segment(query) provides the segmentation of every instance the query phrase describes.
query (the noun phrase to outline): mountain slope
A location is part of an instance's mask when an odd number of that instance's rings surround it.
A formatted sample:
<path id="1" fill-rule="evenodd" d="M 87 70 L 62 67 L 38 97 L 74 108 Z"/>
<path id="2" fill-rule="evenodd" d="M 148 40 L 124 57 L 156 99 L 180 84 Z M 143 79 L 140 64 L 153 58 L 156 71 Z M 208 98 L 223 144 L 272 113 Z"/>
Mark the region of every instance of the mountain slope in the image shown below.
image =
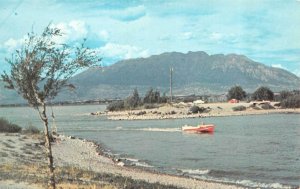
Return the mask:
<path id="1" fill-rule="evenodd" d="M 300 81 L 298 77 L 291 73 L 282 69 L 269 67 L 254 61 L 242 55 L 231 54 L 227 55 L 220 54 L 214 55 L 209 55 L 204 52 L 190 52 L 186 54 L 175 52 L 170 53 L 164 53 L 160 55 L 155 55 L 148 58 L 142 58 L 126 60 L 121 61 L 111 66 L 102 69 L 96 68 L 92 68 L 76 76 L 73 80 L 74 83 L 86 92 L 91 90 L 94 96 L 99 91 L 98 97 L 109 97 L 102 88 L 106 88 L 109 95 L 112 95 L 110 88 L 115 91 L 113 96 L 119 95 L 120 96 L 128 95 L 132 89 L 136 87 L 143 92 L 150 87 L 158 88 L 168 92 L 169 82 L 169 71 L 172 66 L 174 68 L 173 79 L 175 94 L 180 95 L 198 93 L 196 94 L 213 93 L 224 93 L 233 85 L 240 85 L 249 92 L 251 92 L 261 85 L 268 86 L 275 91 L 279 91 L 285 89 L 294 89 L 298 88 Z"/>
<path id="2" fill-rule="evenodd" d="M 205 94 L 221 94 L 227 92 L 229 88 L 235 85 L 240 85 L 248 92 L 252 92 L 260 86 L 268 86 L 274 91 L 299 89 L 300 83 L 300 78 L 293 74 L 282 69 L 269 67 L 254 61 L 242 55 L 231 54 L 227 55 L 220 54 L 212 55 L 200 51 L 198 52 L 189 52 L 185 54 L 176 52 L 165 53 L 158 55 L 154 55 L 148 58 L 141 58 L 125 60 L 120 61 L 110 66 L 102 68 L 91 68 L 75 76 L 71 81 L 78 89 L 74 92 L 63 91 L 56 100 L 60 101 L 71 100 L 82 100 L 112 98 L 122 98 L 127 96 L 132 93 L 133 89 L 137 88 L 141 94 L 142 94 L 151 87 L 158 89 L 163 92 L 169 92 L 170 68 L 173 68 L 173 83 L 174 95 Z M 12 103 L 17 95 L 10 92 L 3 92 L 4 89 L 0 85 L 0 103 L 7 102 Z"/>

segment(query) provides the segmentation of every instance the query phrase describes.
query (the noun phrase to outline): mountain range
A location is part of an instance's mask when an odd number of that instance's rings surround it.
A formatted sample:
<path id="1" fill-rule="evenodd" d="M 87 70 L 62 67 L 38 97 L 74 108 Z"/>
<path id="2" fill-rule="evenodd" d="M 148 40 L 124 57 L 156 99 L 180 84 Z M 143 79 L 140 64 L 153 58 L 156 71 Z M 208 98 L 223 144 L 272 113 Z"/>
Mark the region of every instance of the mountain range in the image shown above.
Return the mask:
<path id="1" fill-rule="evenodd" d="M 110 66 L 104 67 L 93 67 L 73 77 L 70 81 L 77 88 L 75 92 L 65 91 L 58 96 L 57 100 L 60 101 L 98 99 L 102 99 L 123 98 L 131 94 L 135 87 L 142 95 L 151 87 L 167 93 L 169 92 L 170 78 L 170 69 L 172 68 L 173 95 L 189 95 L 194 94 L 198 95 L 209 94 L 219 94 L 226 93 L 231 86 L 239 85 L 248 92 L 253 92 L 257 87 L 264 86 L 270 87 L 274 91 L 299 89 L 300 83 L 300 78 L 293 74 L 283 69 L 271 67 L 265 65 L 254 61 L 243 55 L 231 54 L 226 55 L 220 54 L 208 55 L 206 52 L 200 51 L 197 52 L 189 52 L 185 54 L 177 52 L 169 52 L 158 55 L 154 55 L 147 58 L 140 58 L 124 60 L 118 62 Z M 9 96 L 2 86 L 0 86 L 0 104 L 16 102 L 16 94 L 10 92 Z"/>

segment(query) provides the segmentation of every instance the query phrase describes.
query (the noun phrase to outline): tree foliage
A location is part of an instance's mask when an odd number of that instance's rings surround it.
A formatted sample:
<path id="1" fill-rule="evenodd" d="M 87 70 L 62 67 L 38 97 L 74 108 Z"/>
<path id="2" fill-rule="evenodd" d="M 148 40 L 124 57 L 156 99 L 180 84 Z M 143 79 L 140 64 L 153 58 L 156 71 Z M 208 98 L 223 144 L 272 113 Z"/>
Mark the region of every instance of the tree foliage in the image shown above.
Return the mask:
<path id="1" fill-rule="evenodd" d="M 155 103 L 160 103 L 160 92 L 158 90 L 154 91 L 153 88 L 150 88 L 146 93 L 144 98 L 143 101 L 145 103 L 150 103 L 148 104 Z"/>
<path id="2" fill-rule="evenodd" d="M 241 100 L 245 98 L 246 97 L 246 93 L 242 88 L 241 86 L 236 86 L 232 87 L 228 92 L 228 95 L 227 96 L 228 100 L 233 99 Z"/>
<path id="3" fill-rule="evenodd" d="M 115 101 L 109 104 L 106 108 L 108 111 L 117 111 L 124 110 L 125 106 L 124 107 L 124 102 L 123 100 L 121 101 Z"/>
<path id="4" fill-rule="evenodd" d="M 300 96 L 299 94 L 295 94 L 295 95 L 290 96 L 285 99 L 281 101 L 281 104 L 282 108 L 300 108 Z"/>
<path id="5" fill-rule="evenodd" d="M 79 47 L 71 47 L 65 44 L 59 44 L 54 40 L 58 37 L 62 36 L 62 32 L 58 29 L 54 28 L 49 25 L 45 29 L 41 35 L 37 35 L 33 32 L 29 33 L 21 49 L 15 51 L 11 58 L 6 60 L 10 65 L 11 69 L 10 74 L 6 73 L 2 74 L 2 78 L 5 83 L 7 88 L 16 90 L 29 104 L 35 107 L 40 106 L 46 101 L 55 98 L 60 90 L 65 87 L 74 87 L 67 83 L 68 79 L 74 75 L 79 70 L 85 67 L 88 67 L 95 64 L 98 60 L 98 59 L 94 52 L 84 47 L 84 41 Z"/>
<path id="6" fill-rule="evenodd" d="M 273 100 L 274 98 L 274 93 L 267 87 L 261 87 L 257 89 L 252 95 L 252 99 L 255 100 Z"/>
<path id="7" fill-rule="evenodd" d="M 33 32 L 29 33 L 22 47 L 13 53 L 10 59 L 6 59 L 10 66 L 10 73 L 4 72 L 1 76 L 6 85 L 5 86 L 6 88 L 16 90 L 28 103 L 30 105 L 37 109 L 41 119 L 44 124 L 45 139 L 50 173 L 50 180 L 49 185 L 53 188 L 55 188 L 54 168 L 53 161 L 48 124 L 48 119 L 46 111 L 46 107 L 49 100 L 54 99 L 61 90 L 66 87 L 73 88 L 75 87 L 73 85 L 68 83 L 68 79 L 72 77 L 76 72 L 82 69 L 96 64 L 99 59 L 94 52 L 84 46 L 85 39 L 82 44 L 76 47 L 71 47 L 65 44 L 58 44 L 56 39 L 63 35 L 60 29 L 48 25 L 40 36 Z"/>
<path id="8" fill-rule="evenodd" d="M 133 94 L 126 98 L 125 101 L 125 107 L 131 109 L 131 108 L 135 108 L 139 106 L 140 104 L 140 99 L 139 94 L 137 89 L 134 89 Z"/>

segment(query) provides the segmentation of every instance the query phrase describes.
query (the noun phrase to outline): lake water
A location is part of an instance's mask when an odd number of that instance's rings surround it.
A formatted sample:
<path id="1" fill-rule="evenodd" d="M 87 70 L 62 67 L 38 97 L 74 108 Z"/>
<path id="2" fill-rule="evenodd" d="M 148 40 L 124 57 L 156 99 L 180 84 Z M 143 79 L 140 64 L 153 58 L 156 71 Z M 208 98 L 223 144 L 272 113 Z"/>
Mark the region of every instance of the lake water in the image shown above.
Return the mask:
<path id="1" fill-rule="evenodd" d="M 271 188 L 279 188 L 300 186 L 300 114 L 277 114 L 250 116 L 219 117 L 200 119 L 157 120 L 137 121 L 111 121 L 101 116 L 92 116 L 88 113 L 106 109 L 104 105 L 89 105 L 87 106 L 73 106 L 53 107 L 55 115 L 55 122 L 60 133 L 71 135 L 97 141 L 103 145 L 114 154 L 124 159 L 131 165 L 146 167 L 168 173 L 207 180 L 239 184 L 250 187 Z M 16 108 L 0 108 L 0 117 L 4 117 L 13 122 L 25 127 L 29 125 L 33 125 L 42 129 L 42 124 L 35 110 L 25 107 Z M 181 126 L 186 124 L 195 125 L 202 121 L 206 123 L 212 123 L 216 125 L 216 130 L 214 134 L 187 134 L 180 131 Z"/>

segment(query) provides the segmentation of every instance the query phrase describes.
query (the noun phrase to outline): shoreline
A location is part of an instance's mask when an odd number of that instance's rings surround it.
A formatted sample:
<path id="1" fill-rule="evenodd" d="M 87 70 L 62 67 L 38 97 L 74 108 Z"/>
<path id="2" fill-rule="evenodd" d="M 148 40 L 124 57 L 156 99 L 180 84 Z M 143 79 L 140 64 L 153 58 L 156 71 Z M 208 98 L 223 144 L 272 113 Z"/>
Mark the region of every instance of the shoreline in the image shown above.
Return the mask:
<path id="1" fill-rule="evenodd" d="M 214 189 L 235 189 L 252 188 L 256 188 L 260 186 L 248 186 L 238 182 L 229 181 L 223 180 L 225 181 L 218 180 L 198 178 L 186 175 L 183 172 L 182 175 L 163 172 L 156 168 L 151 169 L 148 167 L 133 165 L 128 164 L 120 159 L 112 153 L 106 153 L 111 151 L 103 147 L 101 143 L 90 140 L 74 137 L 69 136 L 67 139 L 68 141 L 73 140 L 77 143 L 76 141 L 81 141 L 78 143 L 84 143 L 84 146 L 91 146 L 95 149 L 91 149 L 96 153 L 96 159 L 98 158 L 102 159 L 100 162 L 105 165 L 107 169 L 103 172 L 103 167 L 98 170 L 97 166 L 93 166 L 93 171 L 112 174 L 134 179 L 135 180 L 140 180 L 145 181 L 151 183 L 159 183 L 168 186 L 173 186 L 182 188 L 193 189 L 199 189 L 203 188 Z M 285 185 L 278 183 L 269 184 L 252 181 L 255 184 L 259 184 L 272 186 L 273 184 L 278 185 L 282 188 L 296 188 L 299 186 L 293 186 Z M 101 162 L 103 158 L 107 160 Z M 67 138 L 64 136 L 60 136 L 58 137 Z M 85 169 L 88 167 L 80 167 Z M 80 154 L 85 154 L 81 152 Z M 95 159 L 91 161 L 96 161 Z M 125 160 L 128 158 L 124 158 Z"/>
<path id="2" fill-rule="evenodd" d="M 67 137 L 62 135 L 58 136 L 59 140 L 69 143 L 66 147 L 70 150 L 70 146 L 74 145 L 81 148 L 88 149 L 89 153 L 78 151 L 81 155 L 78 154 L 77 158 L 81 158 L 80 164 L 81 164 L 80 168 L 87 169 L 92 166 L 95 172 L 107 173 L 121 176 L 131 178 L 135 180 L 142 180 L 151 183 L 159 183 L 168 186 L 175 186 L 175 187 L 196 189 L 201 188 L 218 189 L 222 188 L 227 189 L 241 189 L 246 187 L 240 184 L 227 183 L 219 181 L 213 181 L 193 178 L 188 176 L 171 174 L 162 172 L 156 169 L 150 169 L 146 167 L 142 167 L 130 165 L 125 163 L 112 154 L 113 155 L 107 155 L 109 150 L 102 147 L 102 145 L 94 141 L 84 139 L 75 137 Z M 79 166 L 78 161 L 65 161 L 61 162 L 62 158 L 58 155 L 61 146 L 53 145 L 53 151 L 55 159 L 55 162 L 59 161 L 59 164 L 75 165 Z M 83 161 L 88 159 L 83 154 L 89 154 L 89 161 L 88 165 Z M 69 157 L 65 159 L 70 160 Z"/>
<path id="3" fill-rule="evenodd" d="M 112 179 L 114 184 L 121 187 L 127 182 L 138 184 L 142 182 L 152 185 L 150 188 L 166 188 L 211 189 L 230 189 L 255 188 L 252 186 L 243 185 L 240 183 L 232 183 L 224 181 L 210 180 L 195 178 L 183 174 L 179 175 L 163 172 L 156 168 L 150 169 L 143 167 L 128 165 L 122 161 L 116 159 L 116 156 L 108 156 L 109 149 L 105 148 L 100 144 L 94 141 L 70 136 L 58 135 L 52 146 L 54 161 L 56 169 L 58 184 L 62 184 L 61 172 L 71 172 L 71 179 L 75 180 L 75 184 L 83 184 L 79 182 L 87 184 L 110 184 Z M 8 141 L 18 147 L 13 148 L 5 142 L 0 142 L 0 148 L 2 152 L 6 148 L 10 148 L 11 153 L 4 157 L 5 161 L 0 163 L 0 188 L 8 186 L 14 188 L 15 185 L 16 189 L 20 184 L 25 187 L 30 189 L 43 188 L 45 185 L 45 178 L 47 178 L 47 161 L 43 154 L 43 147 L 39 139 L 30 137 L 31 136 L 20 134 L 0 134 L 4 141 Z M 77 177 L 74 170 L 84 175 L 92 174 L 90 180 L 83 180 L 76 181 Z M 35 173 L 35 178 L 32 172 L 29 176 L 23 173 L 29 170 Z M 278 184 L 283 188 L 287 185 Z M 134 185 L 134 188 L 141 188 Z M 10 178 L 18 179 L 15 181 Z M 23 158 L 22 154 L 26 154 Z M 43 171 L 40 173 L 41 167 Z"/>
<path id="4" fill-rule="evenodd" d="M 257 106 L 254 109 L 251 105 L 251 103 L 239 103 L 235 104 L 225 103 L 216 103 L 202 104 L 198 106 L 208 109 L 208 111 L 203 113 L 197 113 L 193 114 L 188 111 L 191 106 L 167 105 L 152 109 L 128 110 L 123 111 L 111 112 L 104 113 L 102 112 L 91 113 L 91 115 L 102 115 L 106 116 L 108 120 L 152 120 L 175 119 L 202 118 L 213 117 L 220 117 L 239 116 L 254 115 L 277 114 L 300 114 L 300 108 L 294 109 L 284 109 L 273 106 L 276 102 L 271 103 L 271 105 L 275 109 L 263 109 Z M 238 106 L 244 106 L 246 110 L 240 111 L 234 111 L 231 109 Z"/>

